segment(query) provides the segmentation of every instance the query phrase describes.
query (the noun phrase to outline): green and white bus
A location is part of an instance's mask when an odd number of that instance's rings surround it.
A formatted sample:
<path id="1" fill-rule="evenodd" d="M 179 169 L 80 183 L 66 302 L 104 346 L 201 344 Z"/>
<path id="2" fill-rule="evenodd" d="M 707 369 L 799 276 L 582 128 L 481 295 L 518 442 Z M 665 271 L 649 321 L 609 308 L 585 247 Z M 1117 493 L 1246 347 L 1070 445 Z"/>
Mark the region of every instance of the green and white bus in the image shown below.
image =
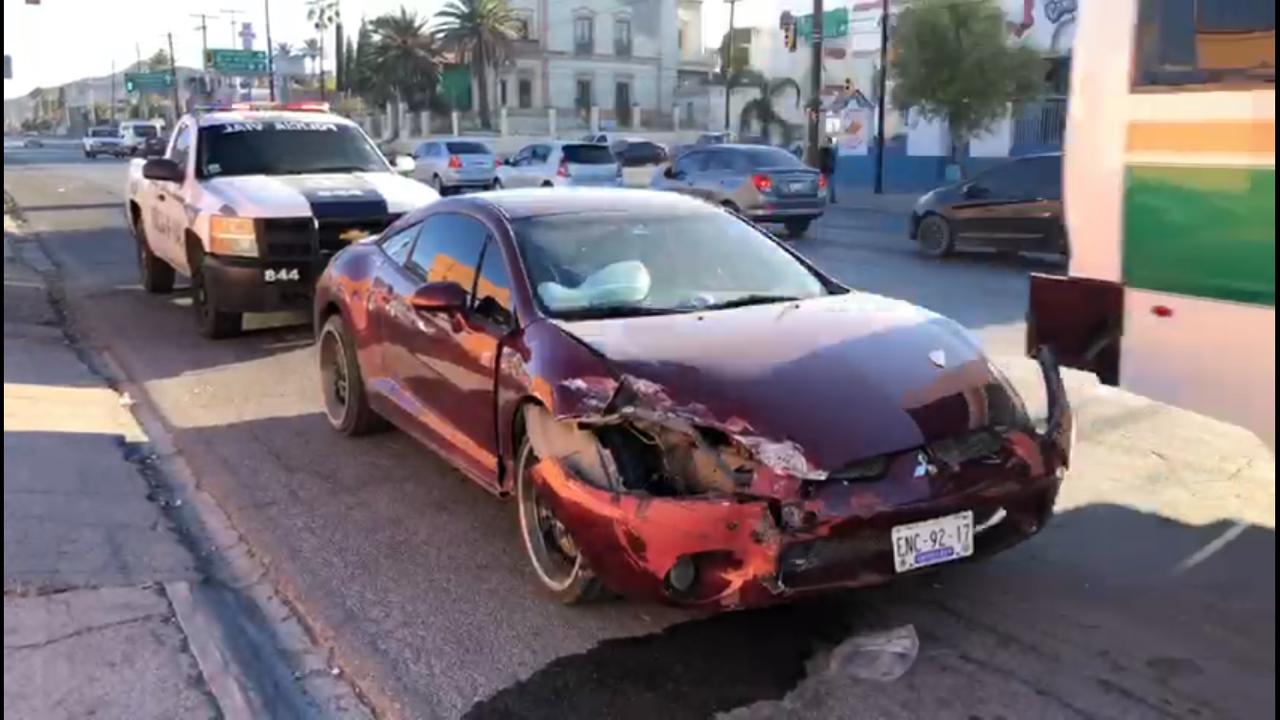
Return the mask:
<path id="1" fill-rule="evenodd" d="M 1073 53 L 1072 83 L 1064 166 L 1064 199 L 1071 254 L 1068 277 L 1032 276 L 1027 346 L 1050 345 L 1063 364 L 1096 372 L 1103 382 L 1244 426 L 1274 446 L 1275 386 L 1275 5 L 1273 0 L 1119 0 L 1082 4 Z"/>

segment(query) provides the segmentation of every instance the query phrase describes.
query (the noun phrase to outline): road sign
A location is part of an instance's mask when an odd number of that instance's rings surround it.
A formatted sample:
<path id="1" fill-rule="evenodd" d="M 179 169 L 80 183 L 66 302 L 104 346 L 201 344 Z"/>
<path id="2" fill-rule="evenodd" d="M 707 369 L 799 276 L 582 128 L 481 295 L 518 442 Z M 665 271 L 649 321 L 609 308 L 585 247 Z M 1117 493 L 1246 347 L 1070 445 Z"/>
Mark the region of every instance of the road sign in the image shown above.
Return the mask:
<path id="1" fill-rule="evenodd" d="M 265 50 L 210 49 L 205 52 L 205 65 L 207 69 L 229 74 L 244 75 L 263 74 L 267 73 L 267 58 Z"/>
<path id="2" fill-rule="evenodd" d="M 144 72 L 126 73 L 124 77 L 124 85 L 125 91 L 130 93 L 144 91 L 164 91 L 172 87 L 172 77 L 170 71 L 162 71 L 158 72 Z"/>
<path id="3" fill-rule="evenodd" d="M 824 13 L 820 39 L 842 38 L 849 34 L 849 9 L 841 7 Z M 795 22 L 795 32 L 798 37 L 813 41 L 813 14 L 807 14 L 796 17 Z"/>

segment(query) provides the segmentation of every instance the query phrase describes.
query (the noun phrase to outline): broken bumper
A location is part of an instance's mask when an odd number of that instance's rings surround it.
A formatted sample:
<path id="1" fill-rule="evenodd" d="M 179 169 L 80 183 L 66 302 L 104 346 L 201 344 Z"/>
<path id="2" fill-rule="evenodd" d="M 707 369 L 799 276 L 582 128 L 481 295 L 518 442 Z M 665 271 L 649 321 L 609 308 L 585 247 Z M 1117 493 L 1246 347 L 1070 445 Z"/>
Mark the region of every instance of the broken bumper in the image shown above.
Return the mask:
<path id="1" fill-rule="evenodd" d="M 760 466 L 750 491 L 686 496 L 657 496 L 641 492 L 610 490 L 582 480 L 558 460 L 543 458 L 531 471 L 539 494 L 569 531 L 593 572 L 614 590 L 632 599 L 728 609 L 773 604 L 805 592 L 880 584 L 896 577 L 891 536 L 893 527 L 971 510 L 974 521 L 974 558 L 991 555 L 1035 535 L 1048 522 L 1070 457 L 1074 422 L 1057 366 L 1050 352 L 1038 353 L 1049 402 L 1049 419 L 1044 431 L 1009 430 L 998 433 L 998 451 L 954 466 L 935 465 L 926 448 L 902 452 L 889 459 L 884 473 L 872 480 L 803 480 Z"/>

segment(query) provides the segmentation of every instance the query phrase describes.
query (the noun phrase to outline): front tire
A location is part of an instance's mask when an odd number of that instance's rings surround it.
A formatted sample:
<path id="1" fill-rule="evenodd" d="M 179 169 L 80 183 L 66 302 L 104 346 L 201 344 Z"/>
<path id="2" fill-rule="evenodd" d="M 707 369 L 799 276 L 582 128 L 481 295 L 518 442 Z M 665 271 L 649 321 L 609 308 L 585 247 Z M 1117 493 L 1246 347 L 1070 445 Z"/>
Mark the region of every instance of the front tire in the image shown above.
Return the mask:
<path id="1" fill-rule="evenodd" d="M 443 198 L 447 193 L 447 189 L 443 184 L 442 179 L 437 175 L 433 175 L 431 183 L 432 188 Z"/>
<path id="2" fill-rule="evenodd" d="M 156 255 L 150 248 L 140 218 L 135 217 L 136 239 L 138 250 L 138 258 L 140 283 L 146 292 L 154 294 L 162 294 L 171 292 L 175 283 L 175 270 Z"/>
<path id="3" fill-rule="evenodd" d="M 499 190 L 503 189 L 503 185 L 500 179 L 495 178 L 490 187 L 491 190 Z"/>
<path id="4" fill-rule="evenodd" d="M 808 219 L 803 220 L 793 220 L 785 222 L 785 227 L 789 236 L 794 239 L 798 239 L 804 236 L 808 229 L 812 221 Z"/>
<path id="5" fill-rule="evenodd" d="M 603 585 L 587 565 L 567 531 L 539 496 L 531 476 L 531 471 L 538 459 L 527 436 L 522 443 L 516 468 L 517 504 L 521 537 L 534 572 L 543 587 L 564 604 L 572 605 L 591 601 L 603 594 Z"/>
<path id="6" fill-rule="evenodd" d="M 954 248 L 954 239 L 951 225 L 945 218 L 936 214 L 929 214 L 922 219 L 917 230 L 917 238 L 921 251 L 930 257 L 941 258 L 950 254 Z"/>
<path id="7" fill-rule="evenodd" d="M 355 348 L 355 343 L 341 314 L 335 313 L 326 320 L 319 337 L 319 363 L 326 418 L 333 430 L 348 436 L 366 435 L 386 428 L 386 421 L 373 410 L 368 401 L 367 393 Z"/>
<path id="8" fill-rule="evenodd" d="M 206 283 L 203 270 L 203 254 L 192 258 L 190 263 L 192 268 L 191 287 L 192 304 L 196 318 L 198 333 L 208 339 L 223 339 L 233 337 L 240 334 L 243 328 L 243 318 L 242 313 L 224 311 L 217 309 L 216 298 Z"/>

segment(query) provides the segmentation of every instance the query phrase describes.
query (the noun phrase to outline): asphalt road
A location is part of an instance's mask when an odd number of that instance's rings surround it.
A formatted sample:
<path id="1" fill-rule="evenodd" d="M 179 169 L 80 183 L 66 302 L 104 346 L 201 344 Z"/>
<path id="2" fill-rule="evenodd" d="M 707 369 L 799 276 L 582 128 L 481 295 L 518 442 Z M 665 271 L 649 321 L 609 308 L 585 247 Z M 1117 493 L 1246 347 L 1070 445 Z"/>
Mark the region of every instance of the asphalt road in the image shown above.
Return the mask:
<path id="1" fill-rule="evenodd" d="M 322 418 L 310 333 L 281 317 L 255 318 L 260 328 L 236 340 L 212 343 L 196 336 L 184 296 L 149 297 L 137 287 L 133 245 L 122 224 L 123 161 L 83 161 L 74 151 L 6 150 L 4 183 L 21 207 L 27 223 L 60 266 L 76 330 L 119 364 L 166 423 L 176 446 L 203 486 L 218 500 L 335 660 L 381 713 L 391 717 L 526 717 L 703 718 L 722 713 L 745 718 L 1023 718 L 1270 717 L 1274 715 L 1274 462 L 1263 445 L 1237 429 L 1072 379 L 1070 386 L 1081 417 L 1081 444 L 1053 524 L 1037 539 L 985 563 L 959 566 L 878 589 L 838 594 L 777 609 L 703 617 L 668 608 L 609 601 L 580 609 L 559 606 L 539 591 L 522 557 L 511 505 L 491 497 L 397 432 L 353 441 L 331 434 Z M 896 230 L 896 217 L 840 211 L 823 220 L 798 247 L 818 264 L 856 287 L 905 298 L 954 317 L 972 329 L 998 359 L 1020 354 L 1027 271 L 1054 267 L 1037 261 L 980 257 L 935 261 L 921 258 Z M 860 680 L 828 662 L 827 650 L 854 634 L 911 624 L 920 638 L 920 653 L 908 675 L 890 684 Z M 1014 379 L 1034 398 L 1038 390 L 1021 374 Z"/>

